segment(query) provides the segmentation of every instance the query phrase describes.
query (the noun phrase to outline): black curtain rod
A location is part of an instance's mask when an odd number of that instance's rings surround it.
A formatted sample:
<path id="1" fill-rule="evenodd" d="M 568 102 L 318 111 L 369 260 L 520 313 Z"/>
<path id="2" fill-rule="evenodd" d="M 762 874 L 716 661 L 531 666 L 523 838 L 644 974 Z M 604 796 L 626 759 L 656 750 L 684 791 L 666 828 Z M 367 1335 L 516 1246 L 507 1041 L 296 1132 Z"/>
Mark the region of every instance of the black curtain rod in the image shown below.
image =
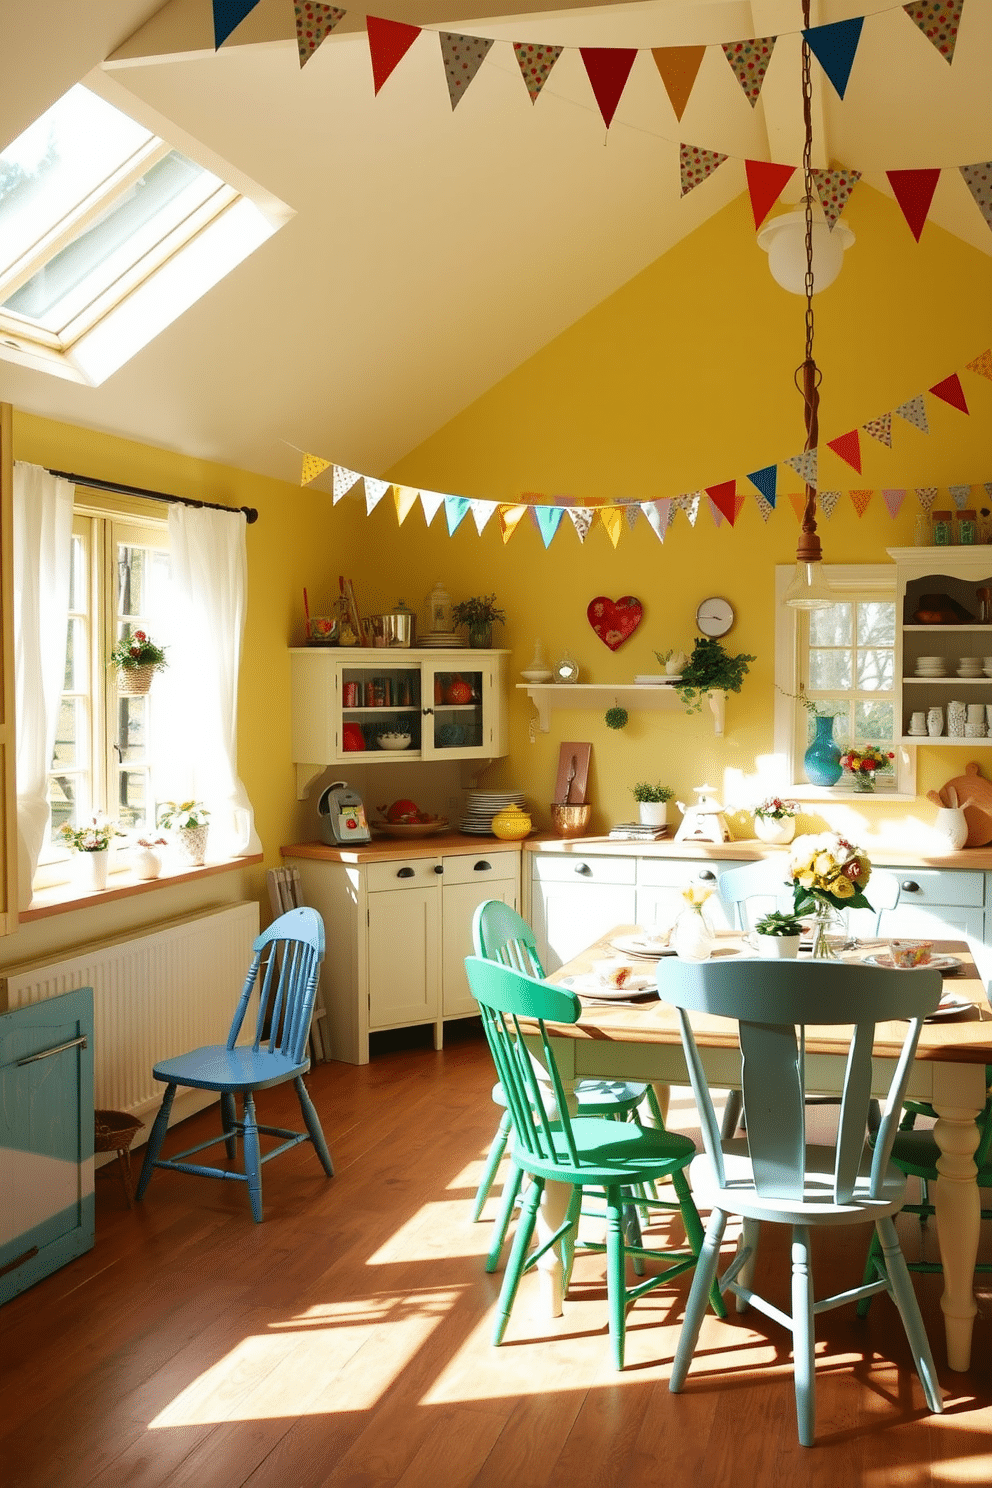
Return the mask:
<path id="1" fill-rule="evenodd" d="M 245 506 L 238 508 L 233 508 L 217 503 L 181 497 L 169 494 L 58 470 L 49 470 L 50 474 L 90 488 L 122 495 L 137 496 L 168 503 L 185 505 L 194 508 L 208 508 L 232 513 L 243 512 L 248 525 L 255 523 L 259 517 L 257 509 Z"/>

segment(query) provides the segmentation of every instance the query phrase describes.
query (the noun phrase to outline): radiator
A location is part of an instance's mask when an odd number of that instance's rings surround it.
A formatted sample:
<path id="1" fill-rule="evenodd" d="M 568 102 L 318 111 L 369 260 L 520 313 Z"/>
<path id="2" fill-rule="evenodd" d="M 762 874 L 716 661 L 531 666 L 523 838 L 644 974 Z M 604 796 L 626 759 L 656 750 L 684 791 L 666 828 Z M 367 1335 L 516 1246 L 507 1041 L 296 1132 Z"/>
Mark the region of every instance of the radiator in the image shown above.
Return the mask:
<path id="1" fill-rule="evenodd" d="M 153 1063 L 208 1043 L 224 1042 L 251 957 L 252 944 L 259 932 L 259 906 L 253 900 L 149 927 L 139 934 L 78 947 L 57 959 L 0 970 L 0 1005 L 13 1010 L 83 986 L 94 987 L 94 1094 L 96 1107 L 126 1112 L 142 1118 L 160 1102 L 164 1087 L 150 1077 Z"/>

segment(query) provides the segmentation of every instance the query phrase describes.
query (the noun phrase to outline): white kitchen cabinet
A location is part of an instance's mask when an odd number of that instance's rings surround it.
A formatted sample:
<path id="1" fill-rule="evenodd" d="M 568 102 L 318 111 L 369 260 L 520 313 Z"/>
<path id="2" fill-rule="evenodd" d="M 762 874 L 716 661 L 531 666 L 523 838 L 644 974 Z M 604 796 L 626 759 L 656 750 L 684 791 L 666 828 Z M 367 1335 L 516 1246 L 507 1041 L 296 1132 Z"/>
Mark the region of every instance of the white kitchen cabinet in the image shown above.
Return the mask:
<path id="1" fill-rule="evenodd" d="M 686 905 L 684 890 L 693 885 L 713 890 L 712 898 L 707 903 L 707 917 L 715 929 L 732 928 L 718 895 L 719 878 L 722 873 L 742 864 L 727 860 L 704 862 L 697 860 L 657 859 L 637 858 L 636 863 L 636 923 L 643 926 L 658 925 L 669 928 Z"/>
<path id="2" fill-rule="evenodd" d="M 291 743 L 300 799 L 314 779 L 330 764 L 374 764 L 452 759 L 494 759 L 508 753 L 505 692 L 507 651 L 307 647 L 291 650 Z M 402 748 L 379 746 L 380 738 L 407 735 L 410 743 Z"/>
<path id="3" fill-rule="evenodd" d="M 303 901 L 317 910 L 324 919 L 327 947 L 320 978 L 332 1058 L 352 1063 L 368 1063 L 370 1034 L 388 1029 L 433 1024 L 435 1047 L 442 1046 L 444 1020 L 476 1015 L 477 1007 L 468 990 L 463 959 L 472 952 L 471 927 L 475 907 L 487 898 L 498 898 L 516 908 L 519 902 L 519 846 L 484 842 L 463 851 L 414 856 L 376 854 L 372 861 L 353 851 L 343 854 L 353 861 L 338 861 L 334 850 L 306 844 L 301 857 L 288 847 L 283 854 L 300 872 Z"/>
<path id="4" fill-rule="evenodd" d="M 636 901 L 636 858 L 589 855 L 562 856 L 536 853 L 532 860 L 530 920 L 535 934 L 539 957 L 546 972 L 554 971 L 585 949 L 598 937 L 617 924 L 634 922 Z"/>
<path id="5" fill-rule="evenodd" d="M 946 705 L 952 700 L 986 705 L 992 703 L 992 679 L 985 676 L 961 678 L 956 675 L 960 658 L 992 654 L 992 623 L 981 620 L 981 599 L 977 590 L 992 587 L 992 548 L 982 545 L 888 549 L 897 566 L 897 603 L 903 742 L 980 749 L 987 746 L 979 739 L 947 736 Z M 960 606 L 962 613 L 959 623 L 943 624 L 918 623 L 914 618 L 929 596 L 943 596 Z M 907 731 L 912 712 L 925 712 L 938 705 L 944 712 L 944 732 L 939 736 L 910 736 Z M 916 664 L 919 656 L 939 656 L 945 660 L 945 677 L 919 677 Z"/>

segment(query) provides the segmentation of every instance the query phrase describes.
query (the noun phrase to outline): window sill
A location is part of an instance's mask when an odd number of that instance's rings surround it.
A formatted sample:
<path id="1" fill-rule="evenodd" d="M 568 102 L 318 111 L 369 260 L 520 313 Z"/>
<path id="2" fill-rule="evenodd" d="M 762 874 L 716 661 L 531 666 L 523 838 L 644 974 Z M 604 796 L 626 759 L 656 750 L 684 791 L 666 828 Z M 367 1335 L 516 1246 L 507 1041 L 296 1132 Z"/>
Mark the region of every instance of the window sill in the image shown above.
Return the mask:
<path id="1" fill-rule="evenodd" d="M 893 802 L 911 802 L 917 799 L 915 793 L 876 789 L 874 792 L 857 791 L 852 788 L 818 787 L 805 782 L 782 787 L 776 794 L 787 796 L 800 801 L 872 802 L 880 803 Z"/>
<path id="2" fill-rule="evenodd" d="M 34 895 L 29 908 L 19 913 L 18 921 L 23 924 L 83 908 L 92 908 L 108 903 L 213 876 L 262 862 L 263 853 L 206 863 L 200 867 L 164 868 L 158 879 L 140 880 L 127 870 L 122 870 L 111 875 L 106 890 L 98 892 L 90 891 L 69 883 L 38 890 Z"/>

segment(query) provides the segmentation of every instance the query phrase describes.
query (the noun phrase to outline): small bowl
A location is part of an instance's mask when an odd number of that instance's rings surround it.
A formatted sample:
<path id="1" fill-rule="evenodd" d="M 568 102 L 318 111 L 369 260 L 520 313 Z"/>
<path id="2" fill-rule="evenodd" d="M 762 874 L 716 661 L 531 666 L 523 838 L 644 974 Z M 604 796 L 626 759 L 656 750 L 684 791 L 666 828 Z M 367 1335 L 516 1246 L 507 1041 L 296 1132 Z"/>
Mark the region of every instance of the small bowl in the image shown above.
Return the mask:
<path id="1" fill-rule="evenodd" d="M 379 748 L 390 750 L 401 750 L 407 748 L 411 743 L 411 735 L 407 733 L 383 733 L 378 738 L 377 743 Z"/>
<path id="2" fill-rule="evenodd" d="M 912 969 L 927 965 L 930 961 L 934 943 L 924 940 L 899 939 L 889 941 L 893 965 L 899 969 Z"/>
<path id="3" fill-rule="evenodd" d="M 309 633 L 311 639 L 320 639 L 325 638 L 331 634 L 335 626 L 336 622 L 334 617 L 311 616 L 309 620 Z"/>
<path id="4" fill-rule="evenodd" d="M 550 807 L 553 829 L 560 838 L 577 838 L 586 834 L 591 816 L 591 804 L 570 804 L 552 803 Z"/>
<path id="5" fill-rule="evenodd" d="M 613 959 L 596 960 L 592 964 L 592 971 L 603 984 L 615 989 L 620 989 L 630 981 L 638 972 L 638 968 L 629 962 Z"/>

